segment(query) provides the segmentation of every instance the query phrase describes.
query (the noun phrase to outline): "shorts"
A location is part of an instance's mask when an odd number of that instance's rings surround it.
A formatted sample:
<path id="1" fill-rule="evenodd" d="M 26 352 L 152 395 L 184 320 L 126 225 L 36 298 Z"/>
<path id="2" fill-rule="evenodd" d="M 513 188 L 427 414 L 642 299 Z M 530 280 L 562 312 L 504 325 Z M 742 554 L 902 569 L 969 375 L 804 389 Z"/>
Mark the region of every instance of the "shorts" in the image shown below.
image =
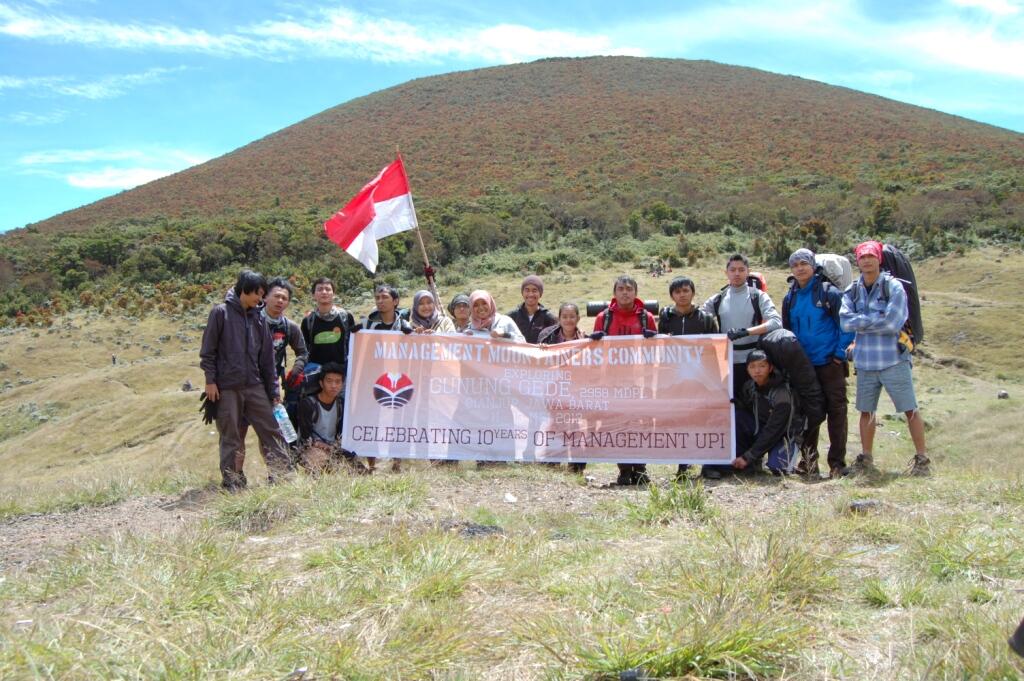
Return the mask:
<path id="1" fill-rule="evenodd" d="M 902 412 L 914 411 L 918 408 L 913 386 L 911 366 L 910 361 L 902 361 L 883 370 L 857 370 L 856 393 L 856 409 L 863 413 L 874 413 L 877 409 L 880 394 L 883 387 L 891 398 L 897 411 Z"/>

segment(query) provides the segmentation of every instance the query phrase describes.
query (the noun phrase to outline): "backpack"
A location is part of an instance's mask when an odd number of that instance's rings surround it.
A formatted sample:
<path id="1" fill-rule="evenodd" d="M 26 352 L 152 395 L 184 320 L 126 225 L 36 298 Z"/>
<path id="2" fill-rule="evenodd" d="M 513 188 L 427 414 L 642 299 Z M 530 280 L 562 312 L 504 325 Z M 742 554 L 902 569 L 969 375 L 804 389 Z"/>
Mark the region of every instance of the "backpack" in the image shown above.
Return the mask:
<path id="1" fill-rule="evenodd" d="M 750 272 L 747 279 L 748 286 L 755 288 L 763 292 L 768 292 L 768 287 L 765 275 L 760 272 Z"/>
<path id="2" fill-rule="evenodd" d="M 815 259 L 815 273 L 820 275 L 841 291 L 845 291 L 853 282 L 852 265 L 847 257 L 835 254 L 816 254 Z"/>
<path id="3" fill-rule="evenodd" d="M 907 322 L 904 326 L 912 337 L 911 339 L 914 346 L 924 341 L 924 333 L 920 302 L 915 275 L 909 259 L 906 255 L 895 246 L 886 243 L 883 247 L 883 256 L 880 268 L 901 283 L 907 296 L 908 312 Z"/>
<path id="4" fill-rule="evenodd" d="M 645 303 L 644 308 L 638 313 L 640 320 L 642 332 L 646 332 L 648 329 L 648 311 Z M 603 328 L 603 332 L 607 335 L 610 329 L 612 317 L 612 313 L 609 307 L 604 310 Z M 657 305 L 657 301 L 653 302 Z"/>
<path id="5" fill-rule="evenodd" d="M 772 365 L 781 372 L 794 393 L 799 399 L 799 407 L 811 426 L 821 423 L 825 417 L 823 393 L 814 368 L 795 335 L 786 329 L 778 329 L 761 336 L 756 345 L 765 352 Z"/>
<path id="6" fill-rule="evenodd" d="M 907 295 L 908 301 L 908 316 L 900 330 L 898 335 L 897 344 L 900 349 L 912 354 L 915 352 L 920 341 L 915 333 L 911 315 L 909 314 L 910 302 L 910 295 L 908 291 Z M 883 277 L 880 277 L 876 285 L 882 281 L 881 297 L 882 301 L 887 305 L 891 299 Z M 860 286 L 854 286 L 850 289 L 851 293 L 851 302 L 855 311 L 858 303 L 859 290 Z M 908 283 L 901 280 L 893 276 L 887 272 L 883 272 L 893 279 L 900 282 L 906 293 Z M 918 302 L 918 315 L 920 314 Z"/>

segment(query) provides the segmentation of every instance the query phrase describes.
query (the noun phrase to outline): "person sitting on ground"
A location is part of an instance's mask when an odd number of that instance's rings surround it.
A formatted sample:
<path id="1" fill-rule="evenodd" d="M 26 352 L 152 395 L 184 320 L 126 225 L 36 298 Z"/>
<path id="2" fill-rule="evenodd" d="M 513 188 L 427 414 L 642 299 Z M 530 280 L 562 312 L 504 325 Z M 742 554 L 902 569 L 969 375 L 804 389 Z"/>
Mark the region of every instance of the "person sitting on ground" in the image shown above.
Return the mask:
<path id="1" fill-rule="evenodd" d="M 544 287 L 542 279 L 536 275 L 527 275 L 521 283 L 521 294 L 524 302 L 507 314 L 513 320 L 528 343 L 537 344 L 539 332 L 559 322 L 540 302 Z"/>
<path id="2" fill-rule="evenodd" d="M 594 328 L 590 338 L 594 340 L 599 340 L 606 336 L 642 335 L 646 338 L 654 337 L 657 333 L 657 323 L 653 315 L 645 309 L 644 303 L 638 296 L 638 284 L 631 276 L 623 274 L 616 279 L 613 286 L 613 297 L 607 308 L 599 313 L 595 319 Z M 618 463 L 619 474 L 615 484 L 626 486 L 649 484 L 650 480 L 645 464 L 641 463 Z"/>
<path id="3" fill-rule="evenodd" d="M 744 385 L 739 398 L 736 412 L 737 432 L 737 450 L 743 450 L 733 463 L 734 469 L 754 471 L 760 468 L 762 460 L 767 453 L 767 466 L 772 473 L 779 475 L 790 472 L 798 455 L 798 437 L 803 429 L 804 420 L 799 411 L 796 396 L 762 350 L 753 350 L 747 355 L 746 369 L 750 379 Z"/>
<path id="4" fill-rule="evenodd" d="M 510 340 L 522 343 L 526 341 L 513 319 L 497 312 L 495 301 L 489 292 L 485 290 L 475 290 L 470 295 L 471 318 L 469 327 L 465 331 L 466 335 L 485 336 L 496 339 Z"/>
<path id="5" fill-rule="evenodd" d="M 469 328 L 471 321 L 471 312 L 470 308 L 469 295 L 464 293 L 459 293 L 453 297 L 448 306 L 448 310 L 452 317 L 453 324 L 456 332 L 464 332 Z"/>
<path id="6" fill-rule="evenodd" d="M 587 337 L 578 326 L 580 318 L 580 312 L 578 306 L 570 301 L 560 305 L 558 317 L 558 324 L 547 327 L 538 334 L 538 343 L 542 345 L 555 345 L 570 341 L 581 340 Z M 586 462 L 570 462 L 567 467 L 570 472 L 581 474 L 585 471 Z"/>
<path id="7" fill-rule="evenodd" d="M 374 289 L 375 310 L 362 320 L 361 328 L 371 330 L 398 331 L 405 333 L 412 333 L 412 328 L 407 321 L 408 313 L 399 307 L 400 298 L 397 289 L 393 286 L 386 284 L 379 284 Z"/>
<path id="8" fill-rule="evenodd" d="M 853 467 L 855 472 L 863 473 L 873 468 L 873 443 L 876 427 L 875 414 L 882 387 L 888 393 L 897 410 L 904 413 L 916 452 L 910 463 L 910 475 L 930 476 L 930 460 L 926 453 L 924 423 L 917 404 L 913 383 L 910 351 L 900 344 L 900 334 L 908 315 L 907 295 L 901 283 L 881 269 L 883 245 L 876 241 L 866 241 L 856 247 L 855 254 L 861 275 L 844 293 L 840 317 L 842 331 L 856 333 L 852 358 L 856 371 L 856 408 L 860 413 L 859 426 L 862 450 Z"/>
<path id="9" fill-rule="evenodd" d="M 716 318 L 693 304 L 695 293 L 695 284 L 691 278 L 682 276 L 673 279 L 669 286 L 669 294 L 675 305 L 664 307 L 659 314 L 658 325 L 658 333 L 676 336 L 683 335 L 715 334 L 719 332 Z M 688 464 L 679 464 L 676 475 L 677 481 L 685 478 L 688 468 Z"/>
<path id="10" fill-rule="evenodd" d="M 415 333 L 422 334 L 452 334 L 456 332 L 453 322 L 438 310 L 432 292 L 428 290 L 420 290 L 413 295 L 413 303 L 410 316 L 410 323 Z"/>
<path id="11" fill-rule="evenodd" d="M 344 386 L 344 371 L 339 364 L 329 363 L 322 366 L 319 375 L 320 392 L 306 396 L 298 404 L 299 463 L 308 471 L 315 474 L 333 470 L 342 461 L 363 470 L 354 455 L 341 449 L 340 442 L 343 431 L 344 400 L 342 395 Z"/>

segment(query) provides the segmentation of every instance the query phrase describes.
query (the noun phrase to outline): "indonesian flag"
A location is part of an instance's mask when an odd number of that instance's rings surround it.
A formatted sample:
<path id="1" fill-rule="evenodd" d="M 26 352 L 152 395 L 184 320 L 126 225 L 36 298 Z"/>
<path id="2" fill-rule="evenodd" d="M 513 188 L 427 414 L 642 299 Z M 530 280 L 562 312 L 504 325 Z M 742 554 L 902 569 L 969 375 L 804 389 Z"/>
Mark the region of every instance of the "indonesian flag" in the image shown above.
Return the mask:
<path id="1" fill-rule="evenodd" d="M 394 162 L 386 167 L 372 180 L 341 210 L 323 224 L 328 238 L 362 263 L 371 273 L 375 272 L 379 259 L 377 240 L 404 231 L 416 228 L 417 222 L 408 181 L 400 155 Z"/>

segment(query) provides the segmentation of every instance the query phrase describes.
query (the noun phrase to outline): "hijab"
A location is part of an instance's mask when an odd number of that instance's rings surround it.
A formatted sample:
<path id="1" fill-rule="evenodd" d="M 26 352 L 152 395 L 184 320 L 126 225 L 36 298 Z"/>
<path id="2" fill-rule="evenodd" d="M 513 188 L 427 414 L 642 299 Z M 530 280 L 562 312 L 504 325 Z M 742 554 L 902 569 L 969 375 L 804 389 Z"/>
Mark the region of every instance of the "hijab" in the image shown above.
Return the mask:
<path id="1" fill-rule="evenodd" d="M 490 330 L 495 321 L 497 311 L 495 302 L 490 293 L 484 290 L 475 290 L 470 295 L 470 307 L 471 311 L 470 328 L 476 330 Z M 479 299 L 488 303 L 488 311 L 486 317 L 478 317 L 475 304 Z"/>
<path id="2" fill-rule="evenodd" d="M 433 294 L 428 290 L 421 290 L 414 293 L 412 308 L 410 314 L 410 318 L 414 326 L 419 326 L 428 329 L 433 329 L 441 317 L 438 308 L 437 303 L 433 298 Z M 420 303 L 424 298 L 428 298 L 434 302 L 434 308 L 430 317 L 425 318 L 419 315 L 419 307 Z"/>

